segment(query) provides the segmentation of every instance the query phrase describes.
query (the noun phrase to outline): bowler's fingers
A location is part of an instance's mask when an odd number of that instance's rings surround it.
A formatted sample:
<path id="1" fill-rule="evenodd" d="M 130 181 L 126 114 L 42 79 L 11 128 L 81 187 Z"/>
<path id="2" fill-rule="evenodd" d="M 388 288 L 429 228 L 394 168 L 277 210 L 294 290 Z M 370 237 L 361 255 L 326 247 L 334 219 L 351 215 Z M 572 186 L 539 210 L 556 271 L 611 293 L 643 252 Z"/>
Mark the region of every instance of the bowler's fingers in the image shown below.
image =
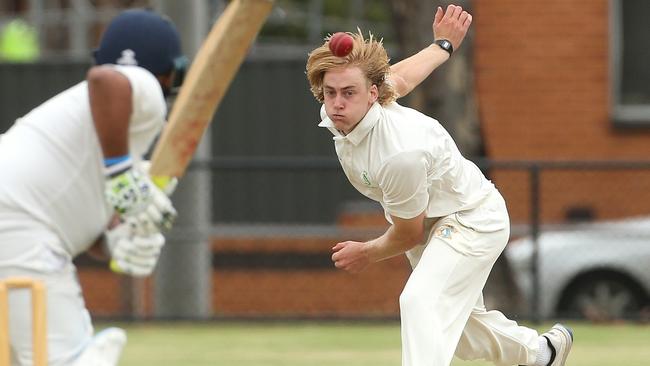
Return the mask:
<path id="1" fill-rule="evenodd" d="M 459 21 L 461 25 L 464 25 L 466 21 L 469 16 L 469 13 L 466 11 L 462 11 L 459 17 Z"/>
<path id="2" fill-rule="evenodd" d="M 465 11 L 463 11 L 460 16 L 459 20 L 461 25 L 463 28 L 464 29 L 468 29 L 472 21 L 472 15 Z"/>
<path id="3" fill-rule="evenodd" d="M 346 246 L 344 242 L 338 242 L 332 249 L 332 251 L 337 252 L 342 249 Z"/>
<path id="4" fill-rule="evenodd" d="M 460 6 L 456 6 L 454 9 L 452 16 L 452 19 L 455 20 L 459 18 L 463 11 L 462 7 Z"/>
<path id="5" fill-rule="evenodd" d="M 341 256 L 339 252 L 332 254 L 332 261 L 334 264 L 336 268 L 343 268 L 347 265 L 347 261 L 340 259 Z"/>
<path id="6" fill-rule="evenodd" d="M 340 257 L 340 256 L 339 252 L 335 252 L 331 257 L 332 261 L 336 263 L 336 262 Z"/>
<path id="7" fill-rule="evenodd" d="M 443 19 L 449 21 L 453 20 L 458 19 L 463 10 L 462 11 L 462 7 L 451 4 L 447 6 Z"/>
<path id="8" fill-rule="evenodd" d="M 336 264 L 337 260 L 339 260 L 341 256 L 340 250 L 344 248 L 344 243 L 337 243 L 332 249 L 333 253 L 334 252 L 331 257 L 332 261 Z"/>
<path id="9" fill-rule="evenodd" d="M 354 262 L 351 262 L 347 260 L 336 260 L 338 261 L 334 261 L 334 266 L 339 269 L 340 269 L 353 273 L 359 272 L 359 270 L 354 266 Z"/>
<path id="10" fill-rule="evenodd" d="M 443 18 L 444 14 L 442 7 L 438 6 L 434 17 L 434 27 L 441 22 L 442 18 Z"/>
<path id="11" fill-rule="evenodd" d="M 347 267 L 347 261 L 342 260 L 343 254 L 342 252 L 341 254 L 341 249 L 342 249 L 346 246 L 346 242 L 340 242 L 335 245 L 332 249 L 334 252 L 331 257 L 331 259 L 334 264 L 336 268 L 345 268 L 346 265 Z"/>
<path id="12" fill-rule="evenodd" d="M 461 6 L 458 6 L 450 4 L 442 17 L 439 18 L 439 13 L 441 16 L 442 8 L 440 7 L 437 9 L 434 20 L 435 24 L 437 24 L 444 19 L 444 20 L 451 21 L 458 20 L 461 25 L 465 25 L 469 21 L 471 24 L 471 15 L 467 11 L 463 10 Z"/>

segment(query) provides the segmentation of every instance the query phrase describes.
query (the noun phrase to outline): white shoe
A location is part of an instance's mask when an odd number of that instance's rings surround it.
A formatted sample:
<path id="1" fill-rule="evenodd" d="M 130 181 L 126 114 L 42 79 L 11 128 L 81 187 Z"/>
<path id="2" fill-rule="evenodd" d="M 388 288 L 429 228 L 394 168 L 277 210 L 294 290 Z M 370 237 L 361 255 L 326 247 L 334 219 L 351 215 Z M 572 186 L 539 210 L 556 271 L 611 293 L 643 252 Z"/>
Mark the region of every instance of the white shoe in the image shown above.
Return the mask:
<path id="1" fill-rule="evenodd" d="M 557 323 L 548 331 L 542 334 L 542 335 L 547 341 L 552 353 L 551 360 L 547 366 L 564 366 L 567 358 L 572 346 L 573 340 L 573 333 L 571 329 L 561 324 Z"/>
<path id="2" fill-rule="evenodd" d="M 126 332 L 122 329 L 113 327 L 105 329 L 95 335 L 92 340 L 76 360 L 73 366 L 117 366 L 123 348 L 127 341 Z"/>

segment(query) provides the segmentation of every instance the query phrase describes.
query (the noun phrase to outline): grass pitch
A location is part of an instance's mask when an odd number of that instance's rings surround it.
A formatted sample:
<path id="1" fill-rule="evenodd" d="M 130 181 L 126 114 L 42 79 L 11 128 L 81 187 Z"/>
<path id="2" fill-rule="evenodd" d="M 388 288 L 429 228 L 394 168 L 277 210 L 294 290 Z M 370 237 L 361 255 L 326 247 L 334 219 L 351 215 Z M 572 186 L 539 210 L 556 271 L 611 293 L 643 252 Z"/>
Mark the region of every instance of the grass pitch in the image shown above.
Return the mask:
<path id="1" fill-rule="evenodd" d="M 120 363 L 121 366 L 179 366 L 183 365 L 202 366 L 213 365 L 236 366 L 400 366 L 400 346 L 399 325 L 395 323 L 376 324 L 354 323 L 248 323 L 208 322 L 204 323 L 138 323 L 118 325 L 127 329 L 129 340 Z M 574 329 L 576 340 L 567 364 L 573 366 L 609 366 L 614 365 L 647 366 L 650 359 L 650 325 L 623 324 L 619 325 L 595 325 L 567 322 Z M 452 366 L 484 366 L 492 364 L 481 361 L 467 362 L 455 359 Z M 549 323 L 536 328 L 543 330 L 548 329 Z"/>

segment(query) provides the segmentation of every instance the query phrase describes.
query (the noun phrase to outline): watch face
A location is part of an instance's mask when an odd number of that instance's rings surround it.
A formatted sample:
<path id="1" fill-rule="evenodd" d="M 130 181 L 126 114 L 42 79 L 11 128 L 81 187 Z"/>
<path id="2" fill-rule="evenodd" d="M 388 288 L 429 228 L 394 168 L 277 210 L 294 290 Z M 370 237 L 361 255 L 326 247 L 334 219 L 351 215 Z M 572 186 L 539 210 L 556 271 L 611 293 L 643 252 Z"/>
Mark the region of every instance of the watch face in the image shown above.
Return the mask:
<path id="1" fill-rule="evenodd" d="M 451 54 L 453 47 L 449 40 L 439 40 L 435 42 L 444 50 L 450 53 Z"/>

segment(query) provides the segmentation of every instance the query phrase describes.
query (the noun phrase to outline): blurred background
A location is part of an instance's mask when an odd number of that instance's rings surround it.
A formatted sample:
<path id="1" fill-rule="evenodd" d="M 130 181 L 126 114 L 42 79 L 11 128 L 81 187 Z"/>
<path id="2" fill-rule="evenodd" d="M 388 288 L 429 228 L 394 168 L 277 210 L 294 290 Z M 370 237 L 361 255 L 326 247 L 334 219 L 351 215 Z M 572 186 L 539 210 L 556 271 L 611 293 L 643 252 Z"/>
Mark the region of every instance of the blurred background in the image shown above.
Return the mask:
<path id="1" fill-rule="evenodd" d="M 420 110 L 439 120 L 455 139 L 465 156 L 478 164 L 504 195 L 511 214 L 512 238 L 504 255 L 498 261 L 485 290 L 486 303 L 514 318 L 536 322 L 558 318 L 583 319 L 600 322 L 624 319 L 646 322 L 650 319 L 650 52 L 650 2 L 643 0 L 584 0 L 500 1 L 456 0 L 475 16 L 469 35 L 454 56 L 401 103 Z M 361 196 L 349 185 L 336 159 L 330 132 L 319 127 L 319 106 L 310 93 L 305 76 L 307 53 L 335 31 L 370 32 L 383 40 L 394 63 L 433 42 L 431 25 L 435 8 L 448 2 L 424 0 L 276 0 L 273 10 L 219 108 L 193 162 L 173 198 L 180 213 L 153 277 L 139 281 L 111 273 L 105 265 L 82 256 L 76 260 L 88 307 L 95 318 L 115 320 L 224 319 L 399 319 L 398 296 L 411 270 L 403 256 L 383 262 L 354 277 L 334 269 L 330 249 L 337 241 L 371 239 L 388 227 L 380 207 Z M 173 18 L 182 35 L 185 52 L 191 60 L 210 28 L 229 2 L 224 0 L 0 0 L 0 134 L 32 108 L 83 79 L 102 30 L 117 12 L 128 7 L 150 7 Z"/>

